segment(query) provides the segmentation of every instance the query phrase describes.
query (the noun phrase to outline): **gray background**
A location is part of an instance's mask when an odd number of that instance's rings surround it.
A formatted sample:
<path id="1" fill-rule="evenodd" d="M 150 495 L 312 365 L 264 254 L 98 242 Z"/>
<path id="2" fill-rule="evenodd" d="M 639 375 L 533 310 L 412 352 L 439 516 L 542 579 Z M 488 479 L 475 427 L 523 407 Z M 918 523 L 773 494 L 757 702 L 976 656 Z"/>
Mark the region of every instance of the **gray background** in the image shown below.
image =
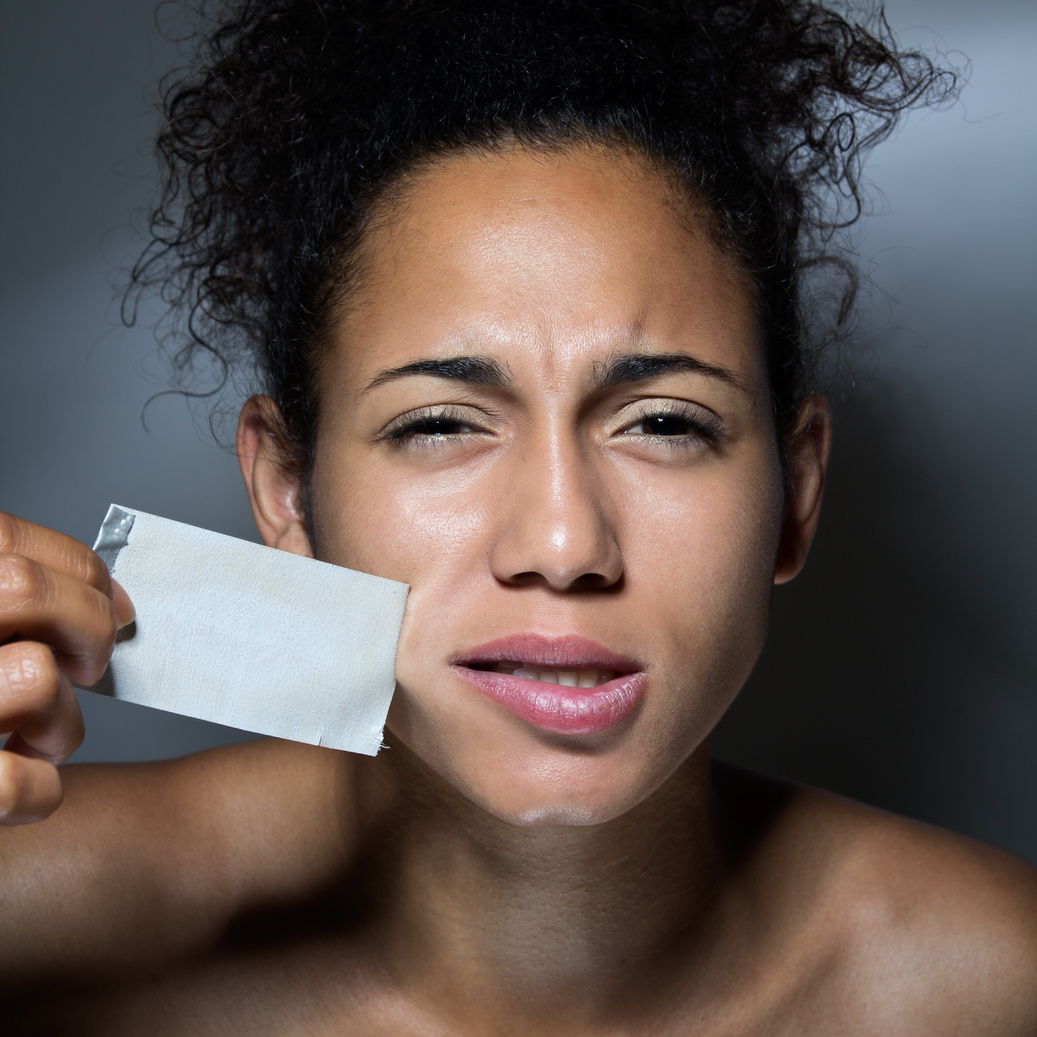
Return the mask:
<path id="1" fill-rule="evenodd" d="M 806 574 L 776 594 L 772 636 L 758 670 L 715 738 L 719 756 L 817 784 L 1006 846 L 1037 861 L 1037 678 L 1035 626 L 1037 450 L 1035 317 L 1037 120 L 1037 10 L 1026 3 L 893 0 L 888 17 L 904 40 L 966 53 L 974 67 L 961 104 L 949 111 L 917 114 L 873 156 L 867 174 L 882 190 L 859 237 L 859 251 L 876 287 L 865 301 L 853 396 L 839 408 L 833 466 L 821 531 Z M 2 275 L 0 409 L 0 507 L 90 541 L 110 500 L 239 536 L 255 537 L 232 455 L 211 444 L 205 418 L 176 397 L 159 398 L 140 419 L 145 401 L 166 384 L 149 330 L 120 328 L 110 286 L 134 252 L 132 224 L 153 187 L 147 146 L 156 125 L 145 96 L 176 54 L 155 30 L 152 0 L 5 0 L 0 8 Z M 178 754 L 235 737 L 232 731 L 85 695 L 89 736 L 77 760 L 126 760 Z"/>

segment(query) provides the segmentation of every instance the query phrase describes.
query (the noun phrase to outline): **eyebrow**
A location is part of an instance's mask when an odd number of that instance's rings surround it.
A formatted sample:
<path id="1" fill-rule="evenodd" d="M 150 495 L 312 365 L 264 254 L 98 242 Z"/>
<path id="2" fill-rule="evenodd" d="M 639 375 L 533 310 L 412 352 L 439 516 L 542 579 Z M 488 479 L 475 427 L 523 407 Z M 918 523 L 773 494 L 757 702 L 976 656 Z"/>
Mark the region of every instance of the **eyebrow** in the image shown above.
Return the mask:
<path id="1" fill-rule="evenodd" d="M 627 353 L 595 364 L 594 383 L 596 388 L 602 389 L 649 380 L 671 373 L 692 372 L 719 379 L 743 391 L 747 389 L 738 377 L 727 368 L 703 361 L 689 354 L 641 353 Z M 361 395 L 383 384 L 403 377 L 425 375 L 476 385 L 506 387 L 511 380 L 500 363 L 491 357 L 462 355 L 453 357 L 421 359 L 398 367 L 383 370 L 361 391 Z"/>
<path id="2" fill-rule="evenodd" d="M 361 395 L 378 386 L 403 377 L 418 375 L 427 375 L 477 385 L 503 387 L 508 384 L 509 378 L 500 364 L 491 357 L 464 355 L 455 357 L 422 359 L 399 367 L 383 370 L 362 390 Z"/>
<path id="3" fill-rule="evenodd" d="M 598 388 L 609 388 L 624 384 L 645 381 L 672 373 L 689 372 L 703 374 L 723 381 L 742 391 L 748 391 L 745 385 L 730 369 L 703 361 L 689 354 L 681 353 L 670 354 L 662 353 L 629 353 L 616 356 L 595 366 L 595 382 Z"/>

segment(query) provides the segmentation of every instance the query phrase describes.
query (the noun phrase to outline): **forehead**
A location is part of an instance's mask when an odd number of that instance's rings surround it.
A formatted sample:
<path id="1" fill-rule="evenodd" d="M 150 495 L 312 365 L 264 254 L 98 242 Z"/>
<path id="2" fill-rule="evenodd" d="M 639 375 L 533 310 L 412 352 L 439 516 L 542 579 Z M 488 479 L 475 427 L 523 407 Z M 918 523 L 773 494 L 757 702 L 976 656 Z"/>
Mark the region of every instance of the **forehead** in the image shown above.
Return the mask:
<path id="1" fill-rule="evenodd" d="M 500 348 L 515 363 L 534 354 L 543 362 L 576 362 L 633 345 L 672 350 L 683 342 L 694 343 L 697 352 L 730 352 L 734 343 L 741 344 L 743 373 L 761 367 L 759 327 L 752 296 L 734 262 L 718 248 L 709 232 L 709 211 L 680 194 L 668 177 L 638 157 L 589 147 L 548 154 L 516 148 L 441 159 L 409 179 L 385 206 L 365 237 L 363 274 L 341 317 L 337 357 L 357 378 L 370 368 L 395 363 L 409 350 L 423 356 Z"/>

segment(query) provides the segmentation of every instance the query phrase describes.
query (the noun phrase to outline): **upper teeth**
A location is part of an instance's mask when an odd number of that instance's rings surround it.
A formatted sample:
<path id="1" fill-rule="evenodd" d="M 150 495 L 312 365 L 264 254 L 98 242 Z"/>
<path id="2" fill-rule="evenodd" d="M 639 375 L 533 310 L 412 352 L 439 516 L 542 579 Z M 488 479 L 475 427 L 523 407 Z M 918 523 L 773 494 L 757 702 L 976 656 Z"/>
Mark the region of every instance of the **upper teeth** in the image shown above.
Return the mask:
<path id="1" fill-rule="evenodd" d="M 572 687 L 592 688 L 614 679 L 618 674 L 614 671 L 594 668 L 582 669 L 552 669 L 504 664 L 498 664 L 495 668 L 497 672 L 508 673 L 521 678 Z"/>

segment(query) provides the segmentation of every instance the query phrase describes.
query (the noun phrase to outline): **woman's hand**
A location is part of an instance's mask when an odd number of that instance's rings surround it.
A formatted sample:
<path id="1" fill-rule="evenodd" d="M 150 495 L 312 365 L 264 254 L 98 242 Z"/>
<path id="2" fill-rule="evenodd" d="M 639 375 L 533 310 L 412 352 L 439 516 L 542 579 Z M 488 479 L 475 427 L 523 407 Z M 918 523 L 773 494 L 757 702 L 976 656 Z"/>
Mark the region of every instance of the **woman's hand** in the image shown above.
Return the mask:
<path id="1" fill-rule="evenodd" d="M 0 824 L 15 825 L 43 820 L 61 804 L 62 790 L 57 766 L 81 744 L 84 726 L 71 680 L 88 687 L 99 679 L 107 665 L 118 629 L 134 619 L 134 609 L 125 591 L 111 579 L 106 566 L 90 548 L 69 537 L 0 511 L 0 733 L 10 735 L 0 755 Z"/>

